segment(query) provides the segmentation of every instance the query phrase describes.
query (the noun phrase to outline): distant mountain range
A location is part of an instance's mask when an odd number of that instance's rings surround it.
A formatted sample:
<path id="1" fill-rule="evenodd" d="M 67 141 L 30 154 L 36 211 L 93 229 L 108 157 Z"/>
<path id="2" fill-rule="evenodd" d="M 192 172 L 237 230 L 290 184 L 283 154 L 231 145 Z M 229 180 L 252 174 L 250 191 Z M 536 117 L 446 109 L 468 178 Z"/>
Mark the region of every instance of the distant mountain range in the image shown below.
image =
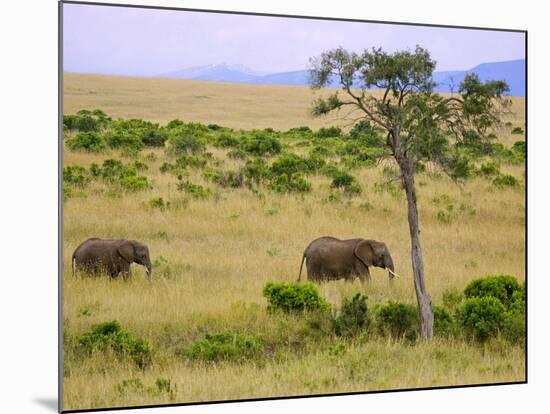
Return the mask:
<path id="1" fill-rule="evenodd" d="M 156 77 L 167 78 L 241 83 L 302 86 L 309 85 L 309 70 L 303 70 L 265 74 L 252 70 L 243 65 L 231 65 L 226 63 L 193 67 L 157 75 Z M 459 71 L 446 71 L 434 72 L 433 78 L 437 85 L 434 91 L 441 92 L 449 92 L 454 88 L 455 93 L 460 83 L 468 73 L 477 73 L 482 81 L 493 80 L 505 80 L 510 88 L 509 94 L 513 96 L 525 96 L 525 59 L 516 60 L 501 62 L 483 63 L 469 70 Z M 334 80 L 332 86 L 338 86 Z"/>

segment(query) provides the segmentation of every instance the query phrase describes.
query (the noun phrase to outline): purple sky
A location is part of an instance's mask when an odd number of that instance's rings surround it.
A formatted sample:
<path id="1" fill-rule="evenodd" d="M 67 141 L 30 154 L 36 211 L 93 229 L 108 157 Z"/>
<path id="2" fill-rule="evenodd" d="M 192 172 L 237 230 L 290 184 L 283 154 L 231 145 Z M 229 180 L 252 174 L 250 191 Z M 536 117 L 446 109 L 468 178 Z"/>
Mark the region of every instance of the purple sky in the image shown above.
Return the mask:
<path id="1" fill-rule="evenodd" d="M 525 58 L 524 33 L 420 27 L 411 26 L 239 15 L 87 5 L 65 4 L 63 24 L 64 71 L 148 76 L 195 66 L 220 63 L 241 64 L 258 71 L 269 73 L 303 69 L 307 68 L 309 57 L 318 55 L 323 51 L 340 46 L 359 52 L 372 46 L 381 47 L 385 50 L 412 49 L 418 44 L 428 49 L 437 63 L 437 70 L 462 70 L 469 69 L 481 63 Z"/>

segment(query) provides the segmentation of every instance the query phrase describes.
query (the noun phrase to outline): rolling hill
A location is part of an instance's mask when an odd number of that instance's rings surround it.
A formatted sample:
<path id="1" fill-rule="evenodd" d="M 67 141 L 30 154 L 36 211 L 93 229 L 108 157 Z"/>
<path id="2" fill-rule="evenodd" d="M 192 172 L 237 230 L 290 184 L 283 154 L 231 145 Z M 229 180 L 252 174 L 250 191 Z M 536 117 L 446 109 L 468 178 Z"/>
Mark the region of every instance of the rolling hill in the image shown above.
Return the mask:
<path id="1" fill-rule="evenodd" d="M 302 70 L 264 74 L 256 72 L 242 65 L 217 64 L 194 67 L 161 74 L 155 77 L 165 78 L 239 83 L 298 86 L 305 86 L 309 84 L 309 70 Z M 510 88 L 509 94 L 513 96 L 525 96 L 525 59 L 501 62 L 483 63 L 469 70 L 457 71 L 435 71 L 433 78 L 437 84 L 435 92 L 451 92 L 451 88 L 455 90 L 468 73 L 477 73 L 482 81 L 493 80 L 505 80 Z M 335 81 L 331 86 L 337 86 Z"/>

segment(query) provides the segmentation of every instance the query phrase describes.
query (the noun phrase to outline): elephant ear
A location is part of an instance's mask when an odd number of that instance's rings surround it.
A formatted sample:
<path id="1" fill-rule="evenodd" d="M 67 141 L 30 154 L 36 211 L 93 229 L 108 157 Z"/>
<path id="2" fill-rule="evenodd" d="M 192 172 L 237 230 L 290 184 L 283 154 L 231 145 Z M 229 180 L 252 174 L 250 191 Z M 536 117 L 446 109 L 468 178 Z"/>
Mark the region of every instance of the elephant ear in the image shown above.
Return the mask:
<path id="1" fill-rule="evenodd" d="M 132 243 L 128 241 L 124 241 L 117 247 L 117 251 L 123 259 L 129 263 L 133 263 L 135 255 L 134 252 L 134 247 Z"/>
<path id="2" fill-rule="evenodd" d="M 354 250 L 354 254 L 366 267 L 373 266 L 375 258 L 375 252 L 373 246 L 369 240 L 363 240 L 357 244 Z"/>

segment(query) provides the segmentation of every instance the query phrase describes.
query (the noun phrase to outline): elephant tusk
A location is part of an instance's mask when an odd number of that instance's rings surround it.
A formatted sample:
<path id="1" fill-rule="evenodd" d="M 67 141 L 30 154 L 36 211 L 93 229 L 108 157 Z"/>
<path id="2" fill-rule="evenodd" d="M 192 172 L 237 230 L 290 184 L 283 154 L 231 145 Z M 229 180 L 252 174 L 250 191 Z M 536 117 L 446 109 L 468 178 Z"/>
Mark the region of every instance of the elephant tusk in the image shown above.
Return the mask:
<path id="1" fill-rule="evenodd" d="M 388 269 L 388 270 L 393 276 L 398 277 L 400 278 L 401 276 L 392 271 L 393 270 Z"/>

